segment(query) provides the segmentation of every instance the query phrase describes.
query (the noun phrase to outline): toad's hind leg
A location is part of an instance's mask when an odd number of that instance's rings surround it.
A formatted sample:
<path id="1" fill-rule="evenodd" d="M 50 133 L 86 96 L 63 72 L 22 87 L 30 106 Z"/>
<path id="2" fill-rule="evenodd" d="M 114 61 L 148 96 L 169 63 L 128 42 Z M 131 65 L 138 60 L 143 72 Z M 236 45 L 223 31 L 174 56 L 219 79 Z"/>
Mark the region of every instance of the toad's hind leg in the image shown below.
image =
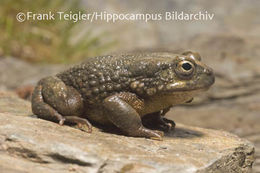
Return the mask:
<path id="1" fill-rule="evenodd" d="M 33 93 L 32 98 L 32 109 L 33 113 L 37 115 L 40 118 L 52 121 L 59 122 L 60 125 L 63 125 L 64 122 L 76 123 L 78 127 L 82 130 L 90 132 L 91 130 L 91 124 L 85 119 L 78 117 L 83 114 L 83 101 L 80 94 L 77 91 L 77 90 L 69 86 L 66 86 L 59 78 L 55 77 L 48 77 L 39 81 Z"/>
<path id="2" fill-rule="evenodd" d="M 111 96 L 105 99 L 104 102 L 104 106 L 106 111 L 106 115 L 109 120 L 116 126 L 121 130 L 127 134 L 127 135 L 137 137 L 144 137 L 153 139 L 158 140 L 162 140 L 163 134 L 163 132 L 154 130 L 152 130 L 145 128 L 142 124 L 141 118 L 135 109 L 125 101 L 119 97 L 115 95 L 116 96 Z"/>

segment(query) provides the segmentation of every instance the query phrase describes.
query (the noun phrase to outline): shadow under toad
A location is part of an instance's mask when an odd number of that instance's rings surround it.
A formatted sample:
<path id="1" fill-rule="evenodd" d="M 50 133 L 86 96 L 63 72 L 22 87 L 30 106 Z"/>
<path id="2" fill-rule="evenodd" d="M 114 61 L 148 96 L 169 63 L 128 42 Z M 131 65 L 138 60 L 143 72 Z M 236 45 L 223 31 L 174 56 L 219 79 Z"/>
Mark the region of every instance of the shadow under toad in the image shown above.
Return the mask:
<path id="1" fill-rule="evenodd" d="M 202 137 L 204 134 L 202 132 L 189 129 L 185 128 L 178 128 L 178 127 L 170 131 L 165 133 L 165 137 L 176 138 L 193 138 Z"/>
<path id="2" fill-rule="evenodd" d="M 202 132 L 189 129 L 187 128 L 177 127 L 167 132 L 164 132 L 164 136 L 170 138 L 193 138 L 202 137 L 204 134 Z M 93 122 L 91 122 L 92 125 L 97 128 L 101 131 L 105 133 L 110 133 L 118 135 L 127 136 L 119 129 L 115 126 L 111 125 L 110 126 L 106 126 Z M 37 115 L 30 115 L 31 118 L 38 118 Z M 76 128 L 70 123 L 65 123 L 65 124 L 70 126 Z M 154 130 L 158 130 L 158 129 L 151 127 L 147 127 L 150 129 Z"/>
<path id="3" fill-rule="evenodd" d="M 202 137 L 204 134 L 202 132 L 193 130 L 186 128 L 178 127 L 176 128 L 171 130 L 167 132 L 164 132 L 164 137 L 171 138 L 195 138 Z M 102 131 L 102 132 L 116 134 L 116 135 L 120 135 L 127 136 L 120 130 L 116 127 L 113 126 L 107 127 L 102 126 L 98 124 L 93 125 Z M 157 129 L 152 129 L 155 130 Z"/>

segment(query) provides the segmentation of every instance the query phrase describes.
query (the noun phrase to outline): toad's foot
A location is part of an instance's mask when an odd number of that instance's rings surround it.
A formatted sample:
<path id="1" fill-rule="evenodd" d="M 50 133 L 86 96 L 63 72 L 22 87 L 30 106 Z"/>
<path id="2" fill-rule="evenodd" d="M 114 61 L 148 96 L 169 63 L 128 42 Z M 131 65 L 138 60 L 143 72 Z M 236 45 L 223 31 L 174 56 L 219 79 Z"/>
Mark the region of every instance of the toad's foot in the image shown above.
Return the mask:
<path id="1" fill-rule="evenodd" d="M 145 116 L 142 120 L 143 120 L 143 124 L 149 128 L 162 130 L 166 132 L 168 132 L 173 129 L 175 128 L 175 122 L 166 118 L 163 118 L 160 114 L 160 112 L 156 112 L 156 113 L 149 114 Z"/>
<path id="2" fill-rule="evenodd" d="M 154 130 L 148 129 L 142 126 L 137 130 L 129 131 L 125 132 L 130 136 L 143 137 L 150 138 L 150 139 L 162 141 L 163 140 L 164 132 L 158 130 Z"/>
<path id="3" fill-rule="evenodd" d="M 168 132 L 175 128 L 176 125 L 174 121 L 172 120 L 166 119 L 168 118 L 162 118 L 162 117 L 158 120 L 159 122 L 159 128 L 163 130 L 163 131 L 167 131 Z"/>
<path id="4" fill-rule="evenodd" d="M 90 133 L 92 132 L 92 127 L 91 123 L 87 120 L 76 116 L 64 116 L 65 120 L 65 122 L 71 123 L 75 123 L 76 125 L 75 127 L 83 131 Z"/>

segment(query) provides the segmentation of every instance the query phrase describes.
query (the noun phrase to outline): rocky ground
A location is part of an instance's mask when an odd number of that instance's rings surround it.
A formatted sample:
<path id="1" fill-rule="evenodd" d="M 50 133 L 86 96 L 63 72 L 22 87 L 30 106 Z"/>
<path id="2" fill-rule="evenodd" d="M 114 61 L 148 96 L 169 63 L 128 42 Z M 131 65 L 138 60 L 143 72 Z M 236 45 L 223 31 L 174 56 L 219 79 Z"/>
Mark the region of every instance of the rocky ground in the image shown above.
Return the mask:
<path id="1" fill-rule="evenodd" d="M 0 91 L 0 172 L 10 173 L 17 172 L 104 172 L 172 172 L 189 173 L 194 172 L 198 173 L 215 172 L 251 172 L 251 168 L 254 160 L 254 146 L 248 141 L 226 132 L 206 129 L 177 124 L 175 131 L 166 133 L 163 141 L 156 141 L 148 139 L 128 137 L 115 133 L 108 133 L 95 128 L 91 134 L 79 130 L 68 126 L 61 126 L 52 122 L 39 119 L 32 115 L 30 108 L 30 102 L 20 99 L 13 92 Z"/>

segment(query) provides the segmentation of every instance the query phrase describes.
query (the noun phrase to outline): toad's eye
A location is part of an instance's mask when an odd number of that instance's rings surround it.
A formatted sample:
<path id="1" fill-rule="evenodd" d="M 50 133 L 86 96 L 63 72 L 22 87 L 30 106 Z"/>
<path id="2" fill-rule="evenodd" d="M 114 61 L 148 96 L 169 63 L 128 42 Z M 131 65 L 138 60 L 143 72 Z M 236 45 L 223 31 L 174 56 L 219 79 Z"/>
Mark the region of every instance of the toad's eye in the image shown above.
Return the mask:
<path id="1" fill-rule="evenodd" d="M 183 70 L 184 70 L 188 71 L 192 69 L 192 65 L 190 63 L 186 62 L 187 63 L 183 63 L 182 66 Z"/>
<path id="2" fill-rule="evenodd" d="M 182 78 L 187 79 L 191 77 L 194 71 L 194 67 L 195 68 L 193 63 L 189 61 L 183 60 L 185 61 L 181 61 L 178 63 L 176 68 L 175 71 L 178 76 Z"/>

